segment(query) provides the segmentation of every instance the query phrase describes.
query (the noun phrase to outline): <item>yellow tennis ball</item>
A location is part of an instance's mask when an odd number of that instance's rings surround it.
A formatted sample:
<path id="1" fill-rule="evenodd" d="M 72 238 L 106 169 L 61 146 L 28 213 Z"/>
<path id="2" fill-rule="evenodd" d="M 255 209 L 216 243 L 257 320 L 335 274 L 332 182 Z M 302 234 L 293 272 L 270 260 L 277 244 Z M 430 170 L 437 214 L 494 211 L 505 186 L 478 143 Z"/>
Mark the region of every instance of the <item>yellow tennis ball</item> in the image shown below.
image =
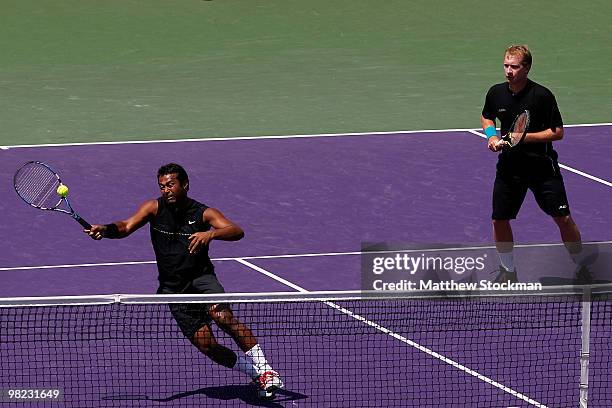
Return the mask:
<path id="1" fill-rule="evenodd" d="M 58 195 L 62 197 L 66 197 L 68 194 L 69 190 L 67 186 L 62 184 L 60 184 L 57 189 L 56 191 Z"/>

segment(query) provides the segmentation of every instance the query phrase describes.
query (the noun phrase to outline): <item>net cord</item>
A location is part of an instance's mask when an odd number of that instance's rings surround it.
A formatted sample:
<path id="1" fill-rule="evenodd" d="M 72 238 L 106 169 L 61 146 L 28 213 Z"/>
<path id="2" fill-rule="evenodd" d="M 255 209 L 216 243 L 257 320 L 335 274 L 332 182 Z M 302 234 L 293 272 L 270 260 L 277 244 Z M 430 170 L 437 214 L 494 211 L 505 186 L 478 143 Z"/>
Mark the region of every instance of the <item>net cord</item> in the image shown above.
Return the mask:
<path id="1" fill-rule="evenodd" d="M 485 290 L 465 291 L 429 291 L 425 290 L 407 291 L 381 291 L 369 290 L 292 292 L 246 293 L 200 294 L 195 295 L 187 294 L 122 294 L 75 296 L 33 297 L 18 297 L 0 298 L 0 307 L 54 306 L 58 305 L 62 306 L 121 303 L 126 304 L 208 303 L 256 303 L 283 302 L 296 302 L 392 299 L 416 300 L 506 298 L 516 302 L 523 298 L 530 303 L 539 298 L 546 302 L 546 297 L 555 296 L 583 296 L 584 289 L 580 287 L 568 286 L 549 286 L 540 291 L 489 291 Z M 612 284 L 596 284 L 588 286 L 590 294 L 607 294 L 612 293 Z"/>

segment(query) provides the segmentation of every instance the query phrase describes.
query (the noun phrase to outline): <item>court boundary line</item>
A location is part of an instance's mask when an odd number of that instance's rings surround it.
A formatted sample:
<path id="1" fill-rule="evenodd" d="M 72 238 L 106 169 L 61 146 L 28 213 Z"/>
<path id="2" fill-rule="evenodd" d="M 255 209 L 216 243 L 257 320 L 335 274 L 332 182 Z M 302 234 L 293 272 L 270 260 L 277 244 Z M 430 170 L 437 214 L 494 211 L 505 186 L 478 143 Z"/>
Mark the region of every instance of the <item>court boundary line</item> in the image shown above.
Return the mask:
<path id="1" fill-rule="evenodd" d="M 401 253 L 420 252 L 450 251 L 471 250 L 479 250 L 496 249 L 495 245 L 485 245 L 481 246 L 456 247 L 446 248 L 433 248 L 390 250 L 364 251 L 330 252 L 316 253 L 288 254 L 227 257 L 211 258 L 211 261 L 235 261 L 238 259 L 248 260 L 267 259 L 283 259 L 340 256 L 353 256 L 367 254 Z M 156 260 L 150 260 L 146 261 L 105 262 L 97 263 L 71 264 L 45 265 L 31 266 L 4 267 L 0 267 L 0 272 L 5 272 L 23 270 L 65 269 L 74 268 L 100 267 L 115 266 L 129 266 L 155 264 Z M 516 244 L 514 248 L 559 247 L 565 245 L 562 243 L 541 243 L 537 244 Z M 583 242 L 584 245 L 601 245 L 612 244 L 612 241 L 605 241 Z"/>
<path id="2" fill-rule="evenodd" d="M 169 139 L 145 140 L 111 141 L 89 142 L 61 143 L 34 144 L 12 145 L 0 145 L 0 150 L 7 150 L 20 148 L 57 147 L 90 146 L 103 145 L 144 144 L 167 143 L 196 142 L 230 141 L 259 140 L 291 139 L 310 138 L 333 137 L 368 136 L 403 135 L 414 134 L 471 132 L 478 130 L 477 128 L 453 128 L 449 129 L 406 130 L 388 131 L 356 132 L 334 133 L 306 134 L 282 135 L 239 136 L 231 137 L 191 138 Z M 583 124 L 563 125 L 567 128 L 580 127 L 599 127 L 612 126 L 612 122 L 605 122 L 603 123 L 589 123 Z"/>
<path id="3" fill-rule="evenodd" d="M 612 182 L 595 176 L 590 174 L 574 168 L 560 162 L 558 163 L 559 167 L 566 170 L 586 178 L 591 180 L 602 184 L 608 187 L 612 187 Z M 481 132 L 474 130 L 467 131 L 470 133 L 486 139 L 488 137 Z"/>
<path id="4" fill-rule="evenodd" d="M 484 382 L 512 395 L 517 398 L 537 407 L 542 408 L 548 408 L 547 406 L 535 400 L 480 373 L 424 346 L 385 327 L 363 317 L 358 314 L 335 303 L 330 301 L 323 301 L 323 303 L 332 308 L 391 337 L 451 366 Z M 273 279 L 302 293 L 311 293 L 308 290 L 256 265 L 239 258 L 235 261 L 257 272 Z"/>

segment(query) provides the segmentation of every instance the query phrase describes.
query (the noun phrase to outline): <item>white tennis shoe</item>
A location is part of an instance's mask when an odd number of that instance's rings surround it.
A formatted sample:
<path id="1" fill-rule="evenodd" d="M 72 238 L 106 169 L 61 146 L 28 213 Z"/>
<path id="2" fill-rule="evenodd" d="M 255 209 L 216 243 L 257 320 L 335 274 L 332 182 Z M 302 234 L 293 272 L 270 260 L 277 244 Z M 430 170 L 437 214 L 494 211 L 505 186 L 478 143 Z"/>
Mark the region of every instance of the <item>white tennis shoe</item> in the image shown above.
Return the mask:
<path id="1" fill-rule="evenodd" d="M 259 396 L 263 398 L 274 398 L 275 393 L 278 389 L 282 389 L 284 386 L 283 382 L 277 372 L 272 370 L 268 370 L 259 375 L 254 381 L 259 389 Z"/>

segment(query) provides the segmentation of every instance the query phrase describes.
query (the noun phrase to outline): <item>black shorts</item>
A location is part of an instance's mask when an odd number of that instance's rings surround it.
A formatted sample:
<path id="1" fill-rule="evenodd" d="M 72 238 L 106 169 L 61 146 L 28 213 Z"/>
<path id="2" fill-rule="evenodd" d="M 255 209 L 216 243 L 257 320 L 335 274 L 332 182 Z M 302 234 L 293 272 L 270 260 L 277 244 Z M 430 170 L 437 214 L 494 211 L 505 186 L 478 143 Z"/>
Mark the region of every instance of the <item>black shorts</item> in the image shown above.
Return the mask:
<path id="1" fill-rule="evenodd" d="M 183 334 L 188 338 L 192 338 L 197 331 L 205 325 L 210 325 L 212 318 L 209 312 L 212 305 L 208 304 L 197 304 L 177 303 L 168 305 L 172 314 Z M 190 282 L 180 291 L 172 290 L 161 285 L 156 293 L 160 294 L 206 294 L 225 293 L 224 288 L 218 280 L 215 274 L 207 274 L 199 277 Z"/>
<path id="2" fill-rule="evenodd" d="M 540 177 L 528 176 L 514 176 L 502 175 L 498 172 L 495 180 L 493 194 L 493 205 L 492 220 L 507 220 L 516 218 L 526 195 L 528 189 L 532 191 L 539 206 L 545 213 L 553 217 L 568 216 L 570 212 L 566 193 L 563 180 L 560 174 L 550 175 Z"/>

